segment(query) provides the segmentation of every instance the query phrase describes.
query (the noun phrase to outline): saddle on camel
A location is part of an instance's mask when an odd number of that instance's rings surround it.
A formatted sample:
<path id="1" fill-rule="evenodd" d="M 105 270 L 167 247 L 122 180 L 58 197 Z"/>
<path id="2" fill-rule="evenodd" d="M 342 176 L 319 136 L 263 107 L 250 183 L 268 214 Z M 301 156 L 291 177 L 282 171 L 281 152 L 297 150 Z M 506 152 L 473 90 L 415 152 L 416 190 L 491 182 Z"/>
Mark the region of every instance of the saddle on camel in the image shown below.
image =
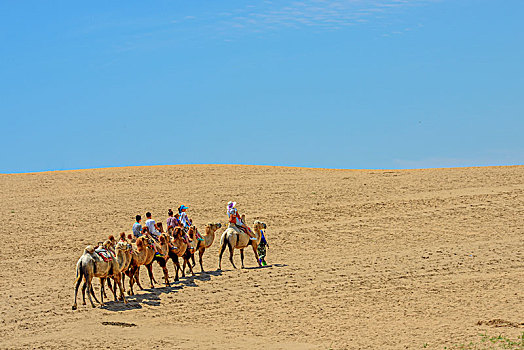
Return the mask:
<path id="1" fill-rule="evenodd" d="M 104 262 L 108 262 L 112 260 L 113 260 L 113 258 L 114 252 L 112 252 L 102 244 L 99 243 L 99 246 L 95 249 L 95 253 L 96 253 L 102 258 Z"/>

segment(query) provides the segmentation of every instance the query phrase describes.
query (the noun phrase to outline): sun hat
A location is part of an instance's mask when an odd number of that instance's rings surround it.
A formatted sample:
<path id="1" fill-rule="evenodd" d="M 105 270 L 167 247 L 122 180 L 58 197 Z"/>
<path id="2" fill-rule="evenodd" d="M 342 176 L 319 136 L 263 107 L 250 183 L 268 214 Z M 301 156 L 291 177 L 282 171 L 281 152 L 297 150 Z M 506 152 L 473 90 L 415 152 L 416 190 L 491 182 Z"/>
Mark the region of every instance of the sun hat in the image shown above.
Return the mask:
<path id="1" fill-rule="evenodd" d="M 232 201 L 229 201 L 228 204 L 228 209 L 230 209 L 236 206 L 236 202 Z"/>
<path id="2" fill-rule="evenodd" d="M 179 209 L 181 210 L 188 209 L 188 207 L 184 205 L 181 205 Z"/>

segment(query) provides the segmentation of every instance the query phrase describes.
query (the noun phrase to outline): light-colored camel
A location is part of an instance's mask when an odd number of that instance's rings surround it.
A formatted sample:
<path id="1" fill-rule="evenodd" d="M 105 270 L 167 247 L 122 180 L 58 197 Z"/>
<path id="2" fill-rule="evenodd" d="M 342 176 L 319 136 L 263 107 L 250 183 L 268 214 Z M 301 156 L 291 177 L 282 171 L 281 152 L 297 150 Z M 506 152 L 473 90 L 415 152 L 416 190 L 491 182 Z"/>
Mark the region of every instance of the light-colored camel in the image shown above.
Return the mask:
<path id="1" fill-rule="evenodd" d="M 93 246 L 87 246 L 84 250 L 83 254 L 78 261 L 76 269 L 77 275 L 76 282 L 74 303 L 72 307 L 73 310 L 77 309 L 77 297 L 78 289 L 82 279 L 84 279 L 87 287 L 89 301 L 94 308 L 95 306 L 91 297 L 92 293 L 94 296 L 92 285 L 92 279 L 95 277 L 104 278 L 113 277 L 120 290 L 121 297 L 126 304 L 127 302 L 124 295 L 121 278 L 121 271 L 122 267 L 119 263 L 119 260 L 123 265 L 123 260 L 122 258 L 124 253 L 121 247 L 116 247 L 116 252 L 117 256 L 106 262 L 95 252 Z M 103 306 L 103 285 L 102 283 L 101 296 L 101 303 Z M 120 255 L 120 259 L 116 257 Z"/>
<path id="2" fill-rule="evenodd" d="M 199 252 L 199 261 L 202 273 L 204 272 L 203 265 L 203 261 L 202 257 L 206 249 L 210 247 L 213 243 L 215 238 L 215 233 L 218 229 L 222 227 L 222 223 L 210 223 L 205 226 L 205 234 L 201 235 L 204 241 L 197 241 L 196 245 L 195 250 Z M 193 253 L 191 257 L 193 264 L 193 268 L 195 265 L 195 258 Z"/>
<path id="3" fill-rule="evenodd" d="M 126 292 L 125 285 L 125 277 L 128 272 L 134 256 L 137 254 L 129 242 L 126 237 L 125 232 L 121 232 L 119 241 L 116 241 L 113 236 L 109 236 L 109 241 L 111 244 L 111 249 L 116 249 L 117 244 L 123 252 L 121 257 L 117 256 L 117 259 L 121 259 L 123 261 L 119 261 L 119 266 L 122 266 L 122 285 L 125 293 Z M 111 288 L 110 280 L 108 280 L 108 284 L 112 291 L 115 296 L 116 293 L 116 284 Z M 106 297 L 105 294 L 104 292 L 104 297 Z"/>
<path id="4" fill-rule="evenodd" d="M 185 268 L 186 264 L 188 265 L 191 273 L 194 276 L 193 270 L 189 260 L 194 253 L 195 249 L 190 249 L 187 244 L 183 237 L 184 233 L 181 227 L 169 227 L 168 231 L 168 235 L 172 237 L 170 244 L 168 256 L 172 259 L 176 272 L 175 281 L 179 281 L 179 269 L 182 273 L 182 277 L 185 277 Z M 183 258 L 183 268 L 180 267 L 179 258 Z M 190 234 L 194 234 L 195 227 L 190 228 Z"/>
<path id="5" fill-rule="evenodd" d="M 235 225 L 230 223 L 227 229 L 223 233 L 220 240 L 221 246 L 219 256 L 219 265 L 218 269 L 221 270 L 221 264 L 222 256 L 226 246 L 229 248 L 230 256 L 230 261 L 234 268 L 236 267 L 233 261 L 234 249 L 240 249 L 242 268 L 244 268 L 244 250 L 247 246 L 251 245 L 253 249 L 258 266 L 261 266 L 258 256 L 257 247 L 261 240 L 261 230 L 266 228 L 266 224 L 260 221 L 256 220 L 253 225 L 253 231 L 256 236 L 256 240 L 250 240 L 249 236 Z"/>
<path id="6" fill-rule="evenodd" d="M 120 259 L 120 263 L 125 263 L 125 251 L 117 257 L 117 255 L 115 252 L 115 247 L 117 242 L 113 235 L 110 235 L 106 241 L 102 243 L 99 243 L 95 250 L 102 248 L 106 250 L 114 258 Z M 116 291 L 117 284 L 115 282 L 114 287 L 111 284 L 111 278 L 105 277 L 100 277 L 101 293 L 105 299 L 107 295 L 105 291 L 105 281 L 107 280 L 108 285 L 113 294 L 115 301 L 117 300 Z M 82 287 L 82 291 L 83 305 L 87 304 L 85 303 L 85 293 L 87 288 L 87 284 L 84 278 L 84 282 Z M 94 298 L 97 303 L 100 303 L 96 297 L 92 288 L 91 288 L 90 292 Z M 124 281 L 123 277 L 126 275 L 122 274 L 122 285 L 125 291 Z"/>

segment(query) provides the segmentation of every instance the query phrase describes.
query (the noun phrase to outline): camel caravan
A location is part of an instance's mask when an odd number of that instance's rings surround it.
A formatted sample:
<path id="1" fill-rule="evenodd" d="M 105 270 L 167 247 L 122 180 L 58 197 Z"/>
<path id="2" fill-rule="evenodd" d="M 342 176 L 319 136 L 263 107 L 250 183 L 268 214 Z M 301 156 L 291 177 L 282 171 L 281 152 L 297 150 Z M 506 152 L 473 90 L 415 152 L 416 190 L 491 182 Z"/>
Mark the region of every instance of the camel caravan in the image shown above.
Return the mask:
<path id="1" fill-rule="evenodd" d="M 172 260 L 175 270 L 174 282 L 179 281 L 179 271 L 184 278 L 187 265 L 190 275 L 195 276 L 193 269 L 196 264 L 194 255 L 198 251 L 201 272 L 205 272 L 203 265 L 203 254 L 214 243 L 216 231 L 222 227 L 221 223 L 206 224 L 202 235 L 186 214 L 188 207 L 181 205 L 175 215 L 170 208 L 168 215 L 166 233 L 161 222 L 157 223 L 152 219 L 151 213 L 146 213 L 147 220 L 144 227 L 141 226 L 141 216 L 137 215 L 133 230 L 133 235 L 122 232 L 117 240 L 112 234 L 105 242 L 99 242 L 96 247 L 91 245 L 86 247 L 76 266 L 75 294 L 72 309 L 76 311 L 78 290 L 82 280 L 82 304 L 86 305 L 86 291 L 92 307 L 96 307 L 92 299 L 102 306 L 106 297 L 105 288 L 106 281 L 116 301 L 121 300 L 127 304 L 125 284 L 125 276 L 129 279 L 128 295 L 134 295 L 133 287 L 135 282 L 142 291 L 139 275 L 140 267 L 145 266 L 147 270 L 151 289 L 158 283 L 153 276 L 153 263 L 157 262 L 162 269 L 165 286 L 170 286 L 170 278 L 167 266 L 168 260 Z M 240 216 L 235 208 L 236 202 L 229 202 L 227 208 L 229 222 L 220 239 L 220 244 L 218 270 L 221 270 L 221 260 L 226 247 L 229 249 L 229 260 L 235 269 L 233 258 L 235 249 L 240 250 L 242 268 L 244 268 L 244 249 L 251 245 L 259 267 L 265 265 L 265 247 L 268 246 L 263 233 L 267 225 L 259 220 L 254 221 L 252 229 L 245 224 L 245 215 Z M 93 278 L 100 278 L 100 302 L 96 297 L 93 288 Z M 182 260 L 182 268 L 179 261 Z"/>

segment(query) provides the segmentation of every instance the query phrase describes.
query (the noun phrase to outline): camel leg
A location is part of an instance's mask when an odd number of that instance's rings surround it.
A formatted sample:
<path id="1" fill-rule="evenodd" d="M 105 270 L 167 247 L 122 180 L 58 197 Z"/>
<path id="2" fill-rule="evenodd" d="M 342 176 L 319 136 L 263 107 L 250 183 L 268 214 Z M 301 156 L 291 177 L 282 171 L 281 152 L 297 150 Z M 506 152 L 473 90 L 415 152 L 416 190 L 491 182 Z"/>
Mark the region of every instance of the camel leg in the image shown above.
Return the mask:
<path id="1" fill-rule="evenodd" d="M 109 288 L 113 294 L 115 301 L 117 301 L 116 293 L 116 289 L 117 287 L 116 282 L 113 287 L 113 285 L 110 278 L 107 278 L 107 283 Z M 107 296 L 105 292 L 104 293 L 104 297 L 107 298 Z"/>
<path id="2" fill-rule="evenodd" d="M 258 253 L 257 246 L 256 244 L 252 244 L 252 246 L 255 256 L 257 262 L 259 267 L 263 266 L 261 265 L 261 261 L 260 261 Z"/>
<path id="3" fill-rule="evenodd" d="M 201 268 L 201 272 L 204 272 L 203 265 L 203 261 L 202 257 L 205 251 L 205 247 L 204 249 L 199 250 L 199 261 Z"/>
<path id="4" fill-rule="evenodd" d="M 139 276 L 140 266 L 138 266 L 136 272 L 134 276 L 136 283 L 140 289 L 141 290 L 143 290 L 143 287 L 141 285 Z"/>
<path id="5" fill-rule="evenodd" d="M 74 303 L 72 307 L 72 310 L 76 310 L 77 308 L 77 295 L 79 286 L 82 281 L 82 275 L 79 271 L 75 287 L 75 292 Z M 85 303 L 85 291 L 84 287 L 82 288 L 83 292 L 84 300 L 84 305 Z"/>
<path id="6" fill-rule="evenodd" d="M 128 292 L 129 295 L 134 295 L 133 285 L 135 281 L 135 275 L 138 271 L 138 267 L 132 266 L 128 272 L 129 272 L 129 277 L 130 279 L 129 284 L 129 288 L 130 290 Z"/>
<path id="7" fill-rule="evenodd" d="M 234 250 L 230 243 L 228 241 L 228 246 L 230 254 L 230 261 L 233 267 L 236 269 L 236 267 L 233 261 Z"/>
<path id="8" fill-rule="evenodd" d="M 87 286 L 87 290 L 90 291 L 92 290 L 92 276 L 89 276 L 88 273 L 85 273 L 85 277 Z M 91 293 L 88 292 L 88 297 L 92 307 L 95 308 L 95 304 L 93 302 L 91 297 Z"/>
<path id="9" fill-rule="evenodd" d="M 124 293 L 126 292 L 125 287 L 125 278 L 126 274 L 124 273 L 122 273 L 122 285 Z M 116 287 L 115 288 L 116 290 Z"/>
<path id="10" fill-rule="evenodd" d="M 194 254 L 195 256 L 194 252 L 192 255 L 191 253 L 192 267 L 195 267 L 196 263 L 195 261 L 195 257 Z"/>
<path id="11" fill-rule="evenodd" d="M 190 265 L 189 257 L 184 259 L 186 260 L 184 261 L 187 261 L 187 264 L 189 268 L 189 270 L 192 276 L 195 276 L 193 269 L 191 263 Z"/>
<path id="12" fill-rule="evenodd" d="M 87 285 L 85 281 L 82 288 L 83 305 L 86 305 L 85 297 L 85 293 L 87 288 Z M 87 292 L 91 294 L 94 299 L 96 303 L 100 304 L 100 300 L 99 302 L 98 299 L 97 299 L 93 288 L 91 284 L 91 288 Z"/>
<path id="13" fill-rule="evenodd" d="M 100 300 L 99 302 L 94 292 L 93 285 L 91 284 L 90 292 L 96 303 L 100 304 Z"/>
<path id="14" fill-rule="evenodd" d="M 186 260 L 188 265 L 189 265 L 189 261 L 185 258 L 181 258 L 183 259 L 183 267 L 181 271 L 182 271 L 182 277 L 185 277 L 185 273 L 186 263 Z"/>
<path id="15" fill-rule="evenodd" d="M 107 295 L 105 291 L 105 288 L 102 288 L 101 290 L 103 293 L 105 298 L 107 299 Z M 100 278 L 101 285 L 103 283 L 102 280 L 102 278 Z M 108 285 L 110 286 L 109 282 Z"/>
<path id="16" fill-rule="evenodd" d="M 100 278 L 101 288 L 100 294 L 101 296 L 101 306 L 104 306 L 104 298 L 103 300 L 105 292 L 104 290 L 105 278 Z"/>
<path id="17" fill-rule="evenodd" d="M 244 263 L 244 249 L 240 249 L 241 263 L 241 268 L 245 268 Z"/>
<path id="18" fill-rule="evenodd" d="M 219 263 L 218 270 L 221 270 L 221 264 L 222 256 L 225 250 L 226 246 L 226 243 L 225 240 L 221 247 L 219 255 Z"/>
<path id="19" fill-rule="evenodd" d="M 108 284 L 108 285 L 110 288 L 112 293 L 113 293 L 115 301 L 118 301 L 117 294 L 117 283 L 115 279 L 115 277 L 113 277 L 114 284 L 115 285 L 111 286 L 109 277 L 107 280 Z"/>
<path id="20" fill-rule="evenodd" d="M 169 276 L 167 266 L 166 268 L 167 263 L 166 259 L 162 258 L 158 258 L 158 262 L 163 271 L 164 275 L 164 278 L 166 286 L 169 286 Z"/>
<path id="21" fill-rule="evenodd" d="M 150 280 L 151 288 L 154 288 L 154 279 L 152 269 L 152 263 L 151 263 L 147 265 L 146 264 L 147 271 L 148 269 L 148 273 Z"/>
<path id="22" fill-rule="evenodd" d="M 165 282 L 166 286 L 170 286 L 169 280 L 169 276 L 167 267 L 165 265 L 162 267 L 164 274 Z"/>
<path id="23" fill-rule="evenodd" d="M 86 305 L 85 294 L 85 293 L 87 286 L 86 282 L 84 282 L 82 288 L 82 293 L 83 305 Z M 89 290 L 88 293 L 90 292 Z"/>
<path id="24" fill-rule="evenodd" d="M 121 279 L 122 274 L 121 274 L 114 276 L 115 287 L 115 291 L 117 283 L 120 291 L 120 293 L 121 297 L 126 305 L 128 302 L 125 297 L 122 282 L 122 277 Z M 116 300 L 116 295 L 115 297 L 115 302 Z"/>
<path id="25" fill-rule="evenodd" d="M 175 282 L 179 281 L 179 272 L 180 266 L 177 255 L 176 257 L 172 257 L 173 262 L 175 269 Z"/>

